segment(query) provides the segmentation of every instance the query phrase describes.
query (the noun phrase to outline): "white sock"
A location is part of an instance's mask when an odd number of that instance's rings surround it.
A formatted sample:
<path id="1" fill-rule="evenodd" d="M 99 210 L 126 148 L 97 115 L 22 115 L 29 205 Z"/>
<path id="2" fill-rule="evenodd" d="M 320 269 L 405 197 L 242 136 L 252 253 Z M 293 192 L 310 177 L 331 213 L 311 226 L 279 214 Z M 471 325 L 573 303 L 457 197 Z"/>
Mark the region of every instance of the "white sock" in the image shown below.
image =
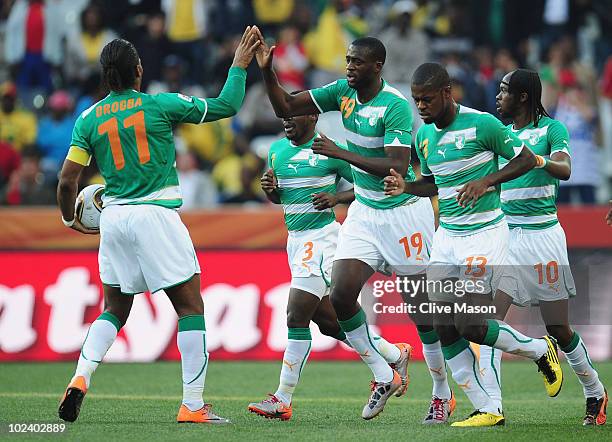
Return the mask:
<path id="1" fill-rule="evenodd" d="M 448 382 L 446 370 L 446 364 L 439 339 L 437 342 L 429 344 L 423 343 L 423 354 L 433 382 L 432 395 L 442 399 L 451 399 L 451 391 Z"/>
<path id="2" fill-rule="evenodd" d="M 371 337 L 368 325 L 367 325 L 365 313 L 360 309 L 358 313 L 353 317 L 345 321 L 339 321 L 341 327 L 345 333 L 350 343 L 352 348 L 358 352 L 362 359 L 370 368 L 373 373 L 375 381 L 381 383 L 389 383 L 393 378 L 393 371 L 389 366 L 387 362 L 379 352 Z"/>
<path id="3" fill-rule="evenodd" d="M 526 336 L 521 333 L 502 321 L 487 319 L 488 330 L 483 342 L 483 344 L 496 348 L 505 352 L 525 357 L 535 361 L 547 352 L 548 348 L 547 342 L 543 339 L 537 339 Z"/>
<path id="4" fill-rule="evenodd" d="M 370 329 L 370 336 L 374 345 L 380 354 L 385 360 L 388 363 L 394 363 L 398 361 L 401 355 L 399 348 L 395 344 L 390 343 L 380 336 L 375 333 Z"/>
<path id="5" fill-rule="evenodd" d="M 500 414 L 495 405 L 484 389 L 476 358 L 467 340 L 461 338 L 457 341 L 449 346 L 442 347 L 446 361 L 452 373 L 453 378 L 457 383 L 459 387 L 463 390 L 474 407 L 474 409 L 498 415 Z"/>
<path id="6" fill-rule="evenodd" d="M 178 323 L 177 344 L 181 357 L 183 392 L 183 398 L 182 402 L 189 410 L 194 411 L 201 409 L 204 405 L 203 394 L 209 356 L 206 350 L 206 337 L 204 316 L 200 315 L 189 315 L 178 319 Z"/>
<path id="7" fill-rule="evenodd" d="M 299 380 L 303 368 L 310 353 L 312 340 L 309 328 L 289 328 L 288 333 L 288 343 L 283 356 L 283 362 L 280 377 L 279 387 L 274 395 L 286 405 L 290 405 L 292 400 L 292 396 Z"/>
<path id="8" fill-rule="evenodd" d="M 483 385 L 488 394 L 500 411 L 503 411 L 502 404 L 501 381 L 501 365 L 502 353 L 501 351 L 485 345 L 480 345 L 480 356 L 479 361 L 480 369 L 483 379 Z"/>
<path id="9" fill-rule="evenodd" d="M 113 343 L 121 327 L 121 324 L 118 318 L 110 312 L 103 312 L 91 325 L 85 340 L 83 344 L 73 379 L 82 375 L 85 379 L 87 387 L 89 387 L 92 375 Z"/>
<path id="10" fill-rule="evenodd" d="M 597 371 L 594 368 L 590 359 L 586 348 L 581 338 L 575 331 L 572 340 L 568 346 L 562 349 L 565 354 L 567 361 L 574 371 L 582 385 L 585 398 L 594 397 L 598 399 L 604 396 L 604 387 L 599 379 Z"/>

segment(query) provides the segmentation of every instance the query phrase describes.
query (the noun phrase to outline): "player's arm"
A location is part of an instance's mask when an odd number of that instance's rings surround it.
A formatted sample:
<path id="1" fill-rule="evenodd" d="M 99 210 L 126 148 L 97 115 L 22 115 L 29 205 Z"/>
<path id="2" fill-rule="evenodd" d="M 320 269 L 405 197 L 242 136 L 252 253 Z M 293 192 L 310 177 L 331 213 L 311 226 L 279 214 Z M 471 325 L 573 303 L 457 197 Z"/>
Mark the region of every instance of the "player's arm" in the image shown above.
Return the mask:
<path id="1" fill-rule="evenodd" d="M 65 225 L 77 231 L 87 234 L 98 234 L 99 230 L 85 228 L 76 217 L 75 212 L 75 204 L 77 195 L 79 179 L 83 169 L 87 164 L 89 157 L 84 161 L 82 160 L 83 156 L 78 151 L 83 149 L 73 146 L 70 150 L 68 156 L 64 162 L 60 175 L 57 191 L 57 199 L 61 212 L 63 221 Z"/>
<path id="2" fill-rule="evenodd" d="M 561 152 L 555 152 L 550 157 L 550 159 L 546 159 L 537 155 L 536 156 L 538 160 L 538 165 L 543 163 L 542 167 L 553 177 L 565 181 L 569 180 L 571 173 L 571 158 L 567 153 Z"/>
<path id="3" fill-rule="evenodd" d="M 196 124 L 218 120 L 236 115 L 241 106 L 245 95 L 246 75 L 246 69 L 251 61 L 259 44 L 259 39 L 253 28 L 247 27 L 236 50 L 232 65 L 229 70 L 226 81 L 218 97 L 214 98 L 203 98 L 186 96 L 179 93 L 163 93 L 153 96 L 161 111 L 172 124 L 181 123 L 189 123 Z"/>
<path id="4" fill-rule="evenodd" d="M 382 177 L 387 176 L 390 169 L 392 168 L 405 175 L 407 172 L 410 161 L 410 149 L 403 146 L 398 147 L 394 146 L 385 146 L 384 150 L 386 155 L 385 157 L 365 157 L 356 153 L 341 148 L 323 134 L 314 140 L 312 147 L 313 153 L 320 154 L 333 158 L 343 160 L 369 173 Z"/>
<path id="5" fill-rule="evenodd" d="M 437 195 L 438 191 L 433 175 L 425 175 L 420 179 L 413 182 L 406 182 L 403 177 L 403 176 L 393 169 L 391 169 L 390 174 L 384 178 L 384 186 L 385 194 L 392 196 L 396 196 L 405 193 L 422 197 L 429 197 Z"/>
<path id="6" fill-rule="evenodd" d="M 533 168 L 538 164 L 536 157 L 530 149 L 524 146 L 519 154 L 510 160 L 508 164 L 501 169 L 482 178 L 465 184 L 458 192 L 456 198 L 460 206 L 465 207 L 469 205 L 474 205 L 480 197 L 486 193 L 490 188 L 502 183 L 512 180 L 524 174 Z"/>
<path id="7" fill-rule="evenodd" d="M 460 206 L 464 207 L 475 204 L 479 198 L 485 194 L 492 187 L 519 177 L 538 165 L 543 166 L 530 149 L 506 127 L 494 117 L 489 115 L 479 126 L 483 132 L 483 142 L 488 150 L 509 160 L 508 164 L 501 169 L 482 178 L 465 184 L 458 192 L 456 198 Z"/>
<path id="8" fill-rule="evenodd" d="M 561 123 L 555 120 L 550 126 L 547 135 L 549 143 L 551 147 L 551 154 L 549 159 L 536 155 L 539 164 L 548 173 L 553 177 L 565 181 L 569 179 L 571 174 L 571 160 L 569 146 L 569 134 L 566 127 Z"/>
<path id="9" fill-rule="evenodd" d="M 276 115 L 281 118 L 293 116 L 313 114 L 320 113 L 309 92 L 303 92 L 293 95 L 290 94 L 281 87 L 275 72 L 272 67 L 273 55 L 276 46 L 269 47 L 265 42 L 263 37 L 256 27 L 260 41 L 260 45 L 256 54 L 257 61 L 262 73 L 266 90 Z"/>

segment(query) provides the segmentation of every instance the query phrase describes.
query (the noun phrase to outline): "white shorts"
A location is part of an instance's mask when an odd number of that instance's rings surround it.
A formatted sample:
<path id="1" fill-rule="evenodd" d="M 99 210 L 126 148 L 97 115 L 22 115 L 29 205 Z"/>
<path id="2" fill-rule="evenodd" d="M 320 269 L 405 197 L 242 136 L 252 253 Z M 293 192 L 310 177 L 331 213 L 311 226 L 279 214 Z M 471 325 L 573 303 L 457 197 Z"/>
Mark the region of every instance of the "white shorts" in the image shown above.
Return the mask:
<path id="1" fill-rule="evenodd" d="M 321 298 L 325 295 L 330 283 L 333 260 L 337 245 L 340 226 L 339 222 L 333 222 L 321 228 L 302 231 L 289 231 L 287 245 L 288 260 L 292 276 L 292 282 L 291 287 L 307 291 Z M 314 279 L 319 281 L 313 284 Z"/>
<path id="2" fill-rule="evenodd" d="M 431 249 L 431 243 L 434 230 L 434 215 L 432 206 L 429 198 L 417 198 L 415 202 L 389 209 L 375 209 L 356 201 L 350 205 L 346 219 L 342 225 L 338 242 L 338 247 L 334 260 L 349 259 L 356 259 L 366 263 L 376 271 L 387 273 L 394 271 L 399 275 L 413 275 L 425 272 Z"/>
<path id="3" fill-rule="evenodd" d="M 512 297 L 514 304 L 523 306 L 536 305 L 541 301 L 554 301 L 566 299 L 577 294 L 568 258 L 565 233 L 561 225 L 557 224 L 546 229 L 540 230 L 513 228 L 510 232 L 510 241 L 507 267 L 501 279 L 498 289 Z"/>
<path id="4" fill-rule="evenodd" d="M 452 302 L 459 301 L 462 294 L 469 293 L 489 294 L 495 292 L 507 260 L 509 231 L 506 221 L 504 220 L 494 226 L 480 230 L 468 235 L 459 235 L 442 227 L 435 232 L 433 242 L 433 249 L 427 271 L 429 299 L 433 301 Z M 455 287 L 463 290 L 451 290 L 447 286 L 440 290 L 440 284 L 435 284 L 431 281 L 443 281 L 451 278 L 459 280 Z"/>
<path id="5" fill-rule="evenodd" d="M 298 289 L 304 291 L 313 295 L 321 299 L 325 296 L 329 295 L 329 288 L 328 284 L 325 279 L 320 276 L 314 276 L 310 276 L 302 277 L 292 277 L 290 288 L 294 289 Z"/>
<path id="6" fill-rule="evenodd" d="M 123 294 L 134 294 L 149 291 L 154 292 L 180 284 L 188 280 L 195 274 L 201 271 L 189 233 L 176 211 L 156 205 L 112 205 L 103 209 L 100 220 L 100 244 L 98 258 L 101 281 L 107 285 L 120 288 Z"/>

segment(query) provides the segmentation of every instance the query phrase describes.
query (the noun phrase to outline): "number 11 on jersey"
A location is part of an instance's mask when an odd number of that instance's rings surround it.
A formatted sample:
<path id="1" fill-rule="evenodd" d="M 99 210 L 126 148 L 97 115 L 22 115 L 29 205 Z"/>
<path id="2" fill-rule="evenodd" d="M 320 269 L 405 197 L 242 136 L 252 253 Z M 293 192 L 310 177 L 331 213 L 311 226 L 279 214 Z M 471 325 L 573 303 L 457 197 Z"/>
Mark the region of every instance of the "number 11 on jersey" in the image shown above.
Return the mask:
<path id="1" fill-rule="evenodd" d="M 139 111 L 124 119 L 123 124 L 124 128 L 134 127 L 138 155 L 140 164 L 146 164 L 150 159 L 150 152 L 147 139 L 144 115 L 144 111 Z M 98 126 L 98 135 L 107 134 L 111 148 L 114 163 L 117 170 L 123 169 L 125 165 L 125 160 L 121 143 L 117 118 L 113 117 Z"/>

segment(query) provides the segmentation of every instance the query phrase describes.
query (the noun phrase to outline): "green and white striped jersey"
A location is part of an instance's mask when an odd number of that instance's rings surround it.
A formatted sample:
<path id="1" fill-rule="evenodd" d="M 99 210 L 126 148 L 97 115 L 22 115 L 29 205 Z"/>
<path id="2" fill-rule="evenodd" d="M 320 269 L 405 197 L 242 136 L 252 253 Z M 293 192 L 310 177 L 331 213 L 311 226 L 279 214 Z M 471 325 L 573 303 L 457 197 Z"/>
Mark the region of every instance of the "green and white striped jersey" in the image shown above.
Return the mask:
<path id="1" fill-rule="evenodd" d="M 421 175 L 433 175 L 438 188 L 440 225 L 453 232 L 469 234 L 475 231 L 498 223 L 505 217 L 500 206 L 500 194 L 498 188 L 493 188 L 479 199 L 473 207 L 461 207 L 456 200 L 457 192 L 464 184 L 484 177 L 498 170 L 498 155 L 510 160 L 520 153 L 525 144 L 496 118 L 490 114 L 459 105 L 455 120 L 447 128 L 439 129 L 433 124 L 424 124 L 419 130 L 416 137 L 417 152 L 421 162 Z"/>
<path id="2" fill-rule="evenodd" d="M 106 184 L 103 200 L 104 207 L 119 204 L 152 204 L 172 208 L 181 207 L 182 200 L 176 168 L 173 128 L 178 123 L 201 123 L 216 120 L 234 115 L 244 96 L 246 72 L 243 68 L 233 67 L 229 70 L 227 81 L 219 97 L 206 99 L 188 96 L 178 93 L 164 93 L 152 95 L 129 89 L 118 92 L 111 91 L 109 95 L 83 112 L 76 121 L 72 135 L 71 145 L 94 157 Z"/>
<path id="3" fill-rule="evenodd" d="M 284 211 L 285 222 L 288 230 L 297 231 L 321 228 L 336 220 L 334 209 L 316 210 L 312 203 L 312 195 L 319 192 L 336 193 L 336 186 L 341 177 L 351 182 L 353 180 L 349 164 L 344 161 L 313 153 L 311 147 L 316 136 L 303 145 L 296 146 L 288 139 L 284 138 L 272 144 L 268 156 L 269 166 L 273 169 L 278 183 L 278 191 Z"/>
<path id="4" fill-rule="evenodd" d="M 410 149 L 412 129 L 412 112 L 408 101 L 401 93 L 383 80 L 379 93 L 367 103 L 358 102 L 357 91 L 349 86 L 346 80 L 340 79 L 321 88 L 313 89 L 309 91 L 313 101 L 321 113 L 338 110 L 341 112 L 349 150 L 365 157 L 385 157 L 384 146 L 397 146 Z M 384 192 L 383 178 L 369 173 L 351 164 L 354 180 L 354 190 L 356 198 L 359 202 L 376 209 L 387 209 L 399 206 L 416 197 L 411 195 L 387 196 Z M 414 181 L 415 177 L 410 165 L 406 177 L 406 181 Z"/>
<path id="5" fill-rule="evenodd" d="M 505 214 L 509 227 L 519 227 L 529 229 L 542 229 L 558 224 L 556 202 L 559 184 L 559 179 L 553 177 L 543 169 L 534 169 L 519 177 L 501 185 L 501 197 L 502 209 Z M 532 123 L 519 130 L 512 129 L 512 125 L 507 126 L 536 154 L 548 158 L 555 152 L 564 152 L 570 155 L 568 130 L 563 123 L 548 117 L 541 117 L 537 128 Z M 504 167 L 508 162 L 504 159 L 500 159 L 499 168 Z"/>

